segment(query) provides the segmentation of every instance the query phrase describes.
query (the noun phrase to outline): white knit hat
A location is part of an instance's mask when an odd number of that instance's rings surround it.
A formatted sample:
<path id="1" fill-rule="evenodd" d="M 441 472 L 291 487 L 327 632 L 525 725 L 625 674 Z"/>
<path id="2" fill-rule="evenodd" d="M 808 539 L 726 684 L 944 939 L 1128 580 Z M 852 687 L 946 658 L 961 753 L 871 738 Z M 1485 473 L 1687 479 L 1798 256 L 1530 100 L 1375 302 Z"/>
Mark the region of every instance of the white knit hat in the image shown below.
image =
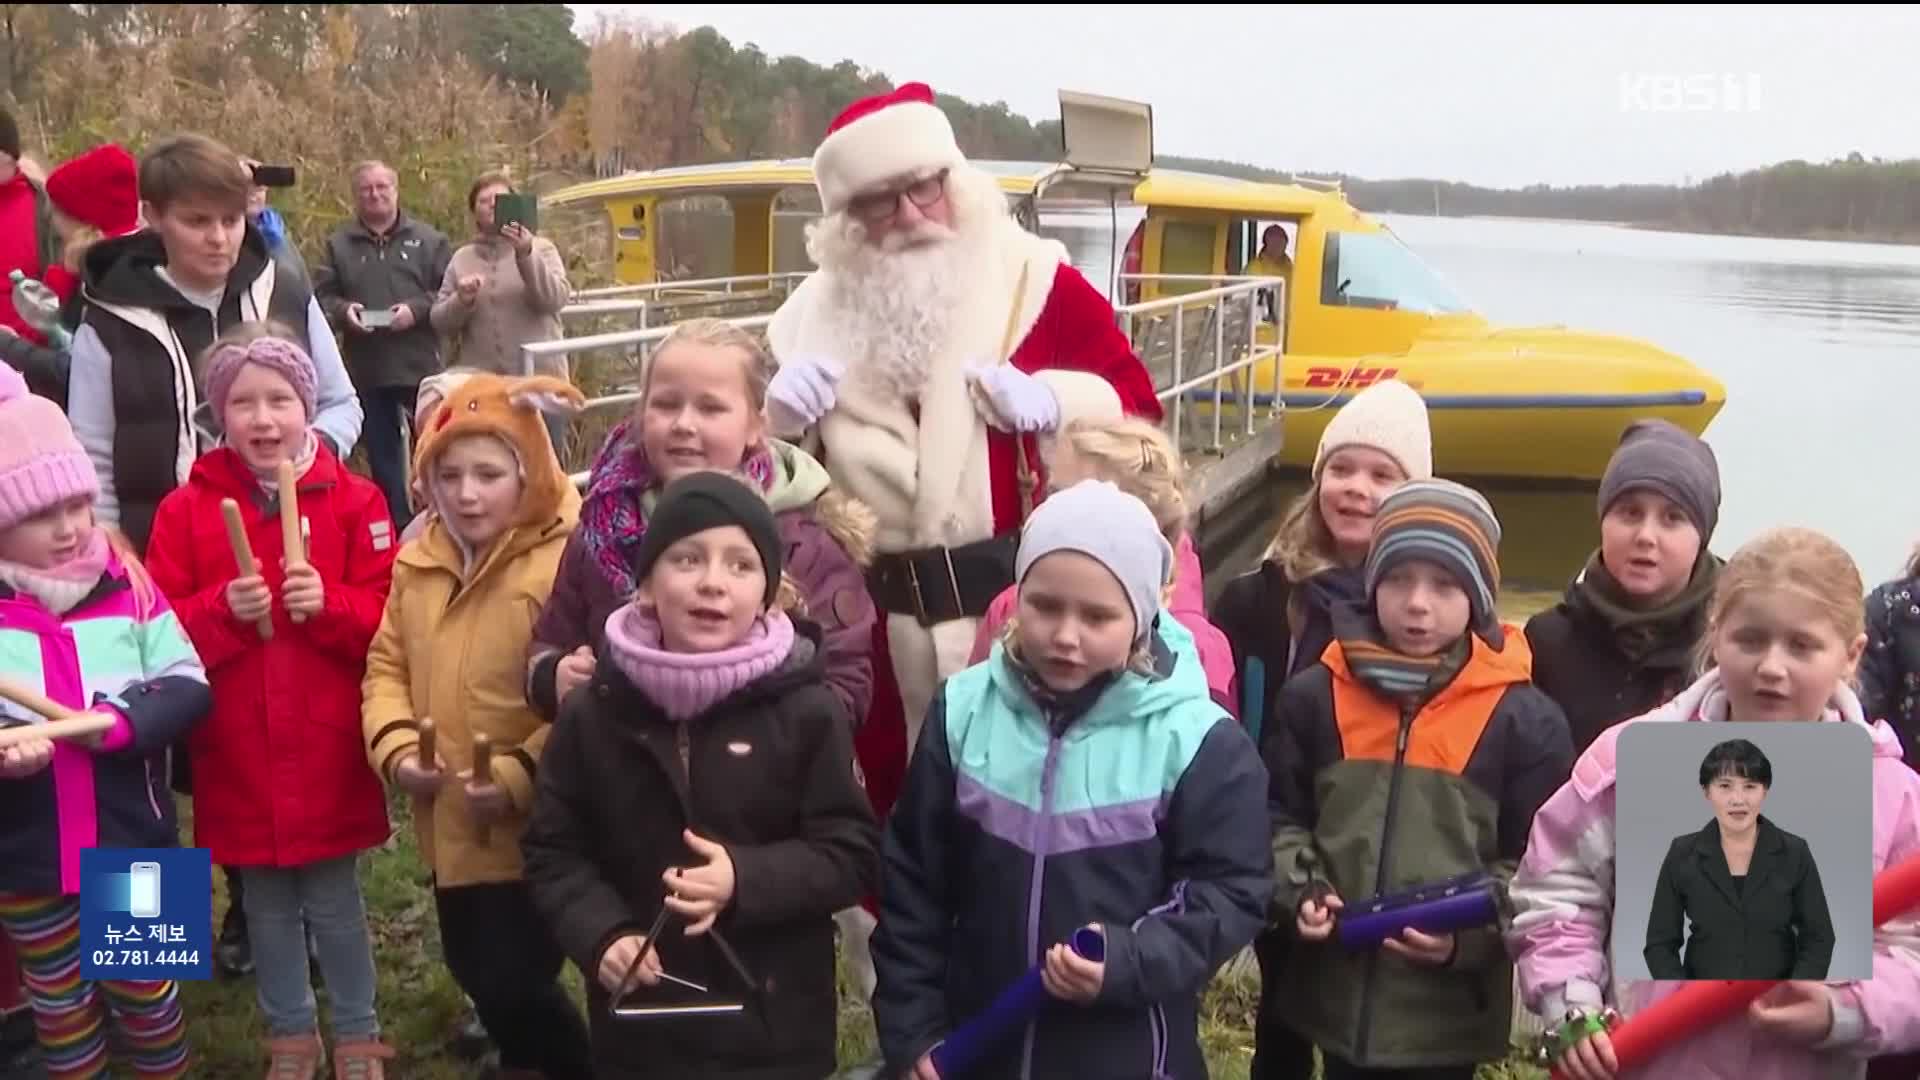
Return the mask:
<path id="1" fill-rule="evenodd" d="M 813 158 L 813 173 L 826 214 L 840 212 L 862 189 L 919 171 L 955 167 L 965 162 L 950 121 L 935 103 L 934 93 L 925 83 L 909 83 L 887 94 L 869 97 L 853 103 L 834 120 Z"/>
<path id="2" fill-rule="evenodd" d="M 1328 457 L 1344 447 L 1359 446 L 1376 449 L 1396 460 L 1410 481 L 1433 477 L 1431 437 L 1427 407 L 1419 393 L 1400 380 L 1383 380 L 1361 391 L 1337 412 L 1322 433 L 1311 471 L 1316 482 Z"/>

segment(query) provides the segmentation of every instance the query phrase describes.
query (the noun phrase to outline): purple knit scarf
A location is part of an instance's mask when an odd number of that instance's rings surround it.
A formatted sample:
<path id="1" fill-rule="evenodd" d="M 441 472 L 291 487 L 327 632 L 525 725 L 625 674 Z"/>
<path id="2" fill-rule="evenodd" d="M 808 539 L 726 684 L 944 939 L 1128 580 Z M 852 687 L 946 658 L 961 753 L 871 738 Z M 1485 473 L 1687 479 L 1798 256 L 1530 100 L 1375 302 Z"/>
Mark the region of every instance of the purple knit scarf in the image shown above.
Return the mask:
<path id="1" fill-rule="evenodd" d="M 646 522 L 641 499 L 659 483 L 639 444 L 631 419 L 622 422 L 609 433 L 592 467 L 580 517 L 579 530 L 589 555 L 620 597 L 631 596 L 637 585 L 632 570 L 633 559 L 645 535 Z M 771 451 L 764 444 L 750 451 L 739 470 L 767 491 L 773 488 L 775 472 Z"/>
<path id="2" fill-rule="evenodd" d="M 787 614 L 776 609 L 756 619 L 744 641 L 728 649 L 707 653 L 684 653 L 665 650 L 660 623 L 631 602 L 616 610 L 607 620 L 606 631 L 610 654 L 616 665 L 638 689 L 675 721 L 693 718 L 736 691 L 776 670 L 788 658 L 795 641 L 795 630 Z"/>

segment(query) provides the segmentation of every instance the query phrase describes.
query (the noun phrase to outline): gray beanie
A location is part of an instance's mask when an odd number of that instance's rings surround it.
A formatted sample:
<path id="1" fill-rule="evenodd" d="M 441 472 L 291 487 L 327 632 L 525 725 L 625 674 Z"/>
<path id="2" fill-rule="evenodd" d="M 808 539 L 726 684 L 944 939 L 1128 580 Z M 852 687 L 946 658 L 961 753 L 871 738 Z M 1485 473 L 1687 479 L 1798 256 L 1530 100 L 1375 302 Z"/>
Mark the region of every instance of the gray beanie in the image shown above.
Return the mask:
<path id="1" fill-rule="evenodd" d="M 1076 551 L 1097 560 L 1111 572 L 1127 594 L 1136 622 L 1136 641 L 1147 635 L 1161 606 L 1160 592 L 1173 573 L 1174 553 L 1146 505 L 1109 482 L 1089 479 L 1050 495 L 1031 514 L 1024 529 L 1016 560 L 1016 582 L 1023 582 L 1032 566 L 1042 557 L 1058 551 Z"/>
<path id="2" fill-rule="evenodd" d="M 1627 492 L 1639 489 L 1655 491 L 1679 505 L 1699 531 L 1703 547 L 1710 539 L 1717 524 L 1721 490 L 1716 455 L 1704 441 L 1665 419 L 1649 419 L 1636 422 L 1627 428 L 1602 477 L 1597 504 L 1603 518 L 1614 501 Z"/>

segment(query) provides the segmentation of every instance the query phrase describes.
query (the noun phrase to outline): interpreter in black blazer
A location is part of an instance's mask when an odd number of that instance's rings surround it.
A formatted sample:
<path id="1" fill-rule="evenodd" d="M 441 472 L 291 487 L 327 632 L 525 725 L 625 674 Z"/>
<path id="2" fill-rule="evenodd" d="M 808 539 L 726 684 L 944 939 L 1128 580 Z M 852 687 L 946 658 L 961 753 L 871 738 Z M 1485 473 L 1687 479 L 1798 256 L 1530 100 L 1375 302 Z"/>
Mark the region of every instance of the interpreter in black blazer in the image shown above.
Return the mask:
<path id="1" fill-rule="evenodd" d="M 1643 952 L 1652 978 L 1659 980 L 1825 980 L 1834 946 L 1834 933 L 1816 862 L 1805 839 L 1780 828 L 1760 813 L 1772 781 L 1771 763 L 1757 746 L 1740 738 L 1715 745 L 1702 762 L 1698 778 L 1715 818 L 1699 831 L 1674 838 L 1658 874 Z M 1685 933 L 1685 921 L 1691 919 L 1691 935 Z"/>

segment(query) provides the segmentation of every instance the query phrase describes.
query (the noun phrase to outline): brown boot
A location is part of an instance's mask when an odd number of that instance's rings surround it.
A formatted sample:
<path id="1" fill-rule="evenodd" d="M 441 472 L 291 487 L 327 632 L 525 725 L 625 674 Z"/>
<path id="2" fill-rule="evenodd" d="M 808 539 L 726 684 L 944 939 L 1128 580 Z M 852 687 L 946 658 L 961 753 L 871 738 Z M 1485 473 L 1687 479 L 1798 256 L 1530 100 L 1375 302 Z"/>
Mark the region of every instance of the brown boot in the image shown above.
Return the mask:
<path id="1" fill-rule="evenodd" d="M 382 1062 L 396 1057 L 396 1051 L 382 1043 L 378 1038 L 357 1041 L 336 1043 L 333 1053 L 334 1080 L 384 1080 L 385 1074 Z"/>
<path id="2" fill-rule="evenodd" d="M 324 1049 L 318 1033 L 269 1039 L 266 1044 L 271 1059 L 264 1080 L 315 1080 L 320 1071 Z"/>

